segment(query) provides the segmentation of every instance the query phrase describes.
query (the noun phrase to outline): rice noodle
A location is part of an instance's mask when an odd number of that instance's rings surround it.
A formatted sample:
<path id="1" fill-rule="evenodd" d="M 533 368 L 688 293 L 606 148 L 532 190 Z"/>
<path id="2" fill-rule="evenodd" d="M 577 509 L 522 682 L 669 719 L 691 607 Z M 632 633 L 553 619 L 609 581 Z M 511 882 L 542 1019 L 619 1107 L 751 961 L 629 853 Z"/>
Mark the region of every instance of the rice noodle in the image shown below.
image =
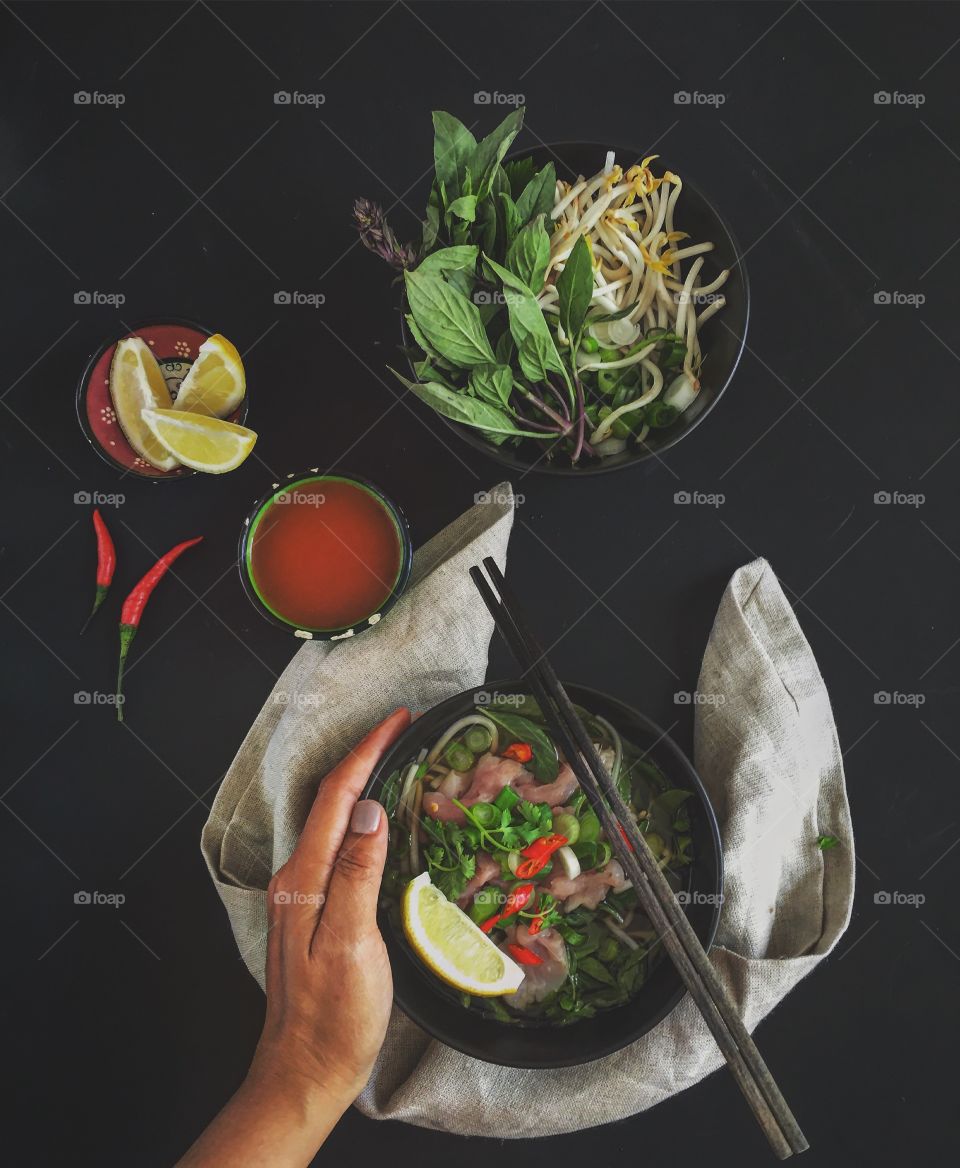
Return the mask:
<path id="1" fill-rule="evenodd" d="M 435 744 L 426 757 L 427 765 L 432 765 L 440 755 L 447 744 L 463 730 L 472 725 L 483 725 L 491 735 L 491 744 L 489 748 L 491 753 L 496 753 L 498 746 L 498 731 L 496 725 L 488 718 L 479 714 L 474 714 L 463 717 L 449 727 Z"/>

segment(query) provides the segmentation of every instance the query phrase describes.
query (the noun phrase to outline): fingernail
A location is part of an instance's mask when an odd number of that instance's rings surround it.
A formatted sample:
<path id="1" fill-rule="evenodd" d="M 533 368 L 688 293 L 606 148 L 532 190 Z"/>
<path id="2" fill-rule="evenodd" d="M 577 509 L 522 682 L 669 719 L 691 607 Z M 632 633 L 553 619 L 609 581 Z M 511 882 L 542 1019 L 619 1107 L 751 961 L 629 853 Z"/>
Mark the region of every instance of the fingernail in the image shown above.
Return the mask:
<path id="1" fill-rule="evenodd" d="M 350 827 L 352 832 L 360 834 L 369 834 L 375 832 L 380 824 L 381 808 L 380 804 L 372 800 L 365 800 L 357 803 L 351 817 Z"/>

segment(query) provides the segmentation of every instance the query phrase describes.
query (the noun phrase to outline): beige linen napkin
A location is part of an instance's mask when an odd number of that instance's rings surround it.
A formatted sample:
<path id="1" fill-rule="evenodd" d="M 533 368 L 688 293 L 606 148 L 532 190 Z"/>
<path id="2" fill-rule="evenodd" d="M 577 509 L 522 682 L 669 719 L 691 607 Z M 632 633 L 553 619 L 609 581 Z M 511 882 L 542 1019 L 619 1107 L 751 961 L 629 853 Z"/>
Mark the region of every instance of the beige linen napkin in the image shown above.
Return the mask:
<path id="1" fill-rule="evenodd" d="M 840 754 L 827 692 L 809 647 L 769 565 L 760 559 L 736 571 L 723 597 L 703 660 L 696 717 L 695 761 L 720 818 L 726 868 L 723 913 L 712 959 L 751 1029 L 833 948 L 849 921 L 853 890 L 853 843 Z M 203 851 L 244 960 L 263 986 L 266 881 L 290 855 L 321 776 L 376 721 L 400 703 L 419 710 L 483 681 L 492 623 L 477 599 L 466 569 L 490 553 L 503 565 L 512 519 L 510 505 L 494 501 L 477 505 L 416 554 L 412 587 L 386 620 L 350 644 L 306 644 L 282 676 L 225 777 L 203 832 Z M 722 1058 L 689 997 L 657 1028 L 624 1050 L 584 1067 L 537 1072 L 498 1067 L 469 1058 L 432 1040 L 395 1009 L 377 1066 L 357 1105 L 364 1114 L 466 1135 L 538 1136 L 595 1126 L 644 1110 L 696 1082 L 722 1064 Z M 839 836 L 843 846 L 821 853 L 815 841 L 821 832 Z M 494 500 L 510 495 L 505 483 L 490 493 Z M 534 1090 L 537 1108 L 519 1104 Z"/>

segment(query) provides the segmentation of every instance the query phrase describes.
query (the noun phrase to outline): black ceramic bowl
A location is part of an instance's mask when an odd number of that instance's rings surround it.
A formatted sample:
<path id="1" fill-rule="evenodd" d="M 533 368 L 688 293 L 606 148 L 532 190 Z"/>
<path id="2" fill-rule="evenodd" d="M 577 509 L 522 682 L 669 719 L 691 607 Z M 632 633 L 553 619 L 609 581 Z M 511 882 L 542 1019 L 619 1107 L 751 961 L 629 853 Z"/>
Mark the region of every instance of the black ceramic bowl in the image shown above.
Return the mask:
<path id="1" fill-rule="evenodd" d="M 412 952 L 400 931 L 381 913 L 381 927 L 391 959 L 396 1003 L 413 1021 L 442 1042 L 473 1057 L 496 1064 L 526 1068 L 544 1068 L 584 1064 L 621 1049 L 653 1028 L 676 1007 L 686 990 L 669 960 L 663 956 L 636 997 L 624 1006 L 604 1012 L 591 1019 L 562 1026 L 507 1024 L 490 1020 L 460 1005 Z M 697 772 L 676 744 L 654 723 L 619 700 L 587 687 L 567 685 L 572 700 L 611 722 L 632 743 L 647 750 L 649 756 L 675 786 L 694 791 L 696 798 L 688 802 L 695 860 L 687 870 L 687 914 L 703 946 L 709 949 L 718 924 L 723 877 L 720 838 L 715 816 Z M 526 687 L 521 682 L 492 682 L 445 700 L 416 720 L 378 764 L 364 792 L 364 798 L 378 798 L 384 781 L 440 735 L 443 729 L 494 694 L 526 693 Z"/>
<path id="2" fill-rule="evenodd" d="M 704 358 L 700 391 L 693 403 L 670 428 L 651 432 L 643 446 L 632 445 L 621 454 L 572 466 L 560 458 L 550 461 L 543 457 L 543 445 L 533 440 L 524 440 L 517 446 L 495 446 L 487 442 L 477 430 L 435 415 L 470 446 L 517 472 L 534 471 L 553 475 L 579 476 L 605 473 L 661 456 L 685 437 L 711 412 L 731 382 L 744 349 L 749 316 L 750 295 L 746 268 L 740 257 L 740 250 L 726 221 L 687 176 L 687 170 L 683 162 L 661 154 L 655 165 L 658 174 L 673 168 L 684 180 L 678 206 L 676 227 L 691 234 L 691 242 L 714 241 L 715 249 L 704 257 L 701 281 L 709 284 L 724 268 L 732 271 L 723 291 L 727 305 L 705 325 L 700 336 Z M 641 160 L 642 154 L 632 148 L 590 143 L 574 142 L 549 144 L 510 155 L 511 159 L 530 156 L 538 169 L 551 160 L 555 163 L 558 177 L 569 181 L 580 174 L 593 175 L 602 167 L 607 151 L 612 148 L 624 170 Z M 414 345 L 401 312 L 401 326 L 404 346 Z"/>

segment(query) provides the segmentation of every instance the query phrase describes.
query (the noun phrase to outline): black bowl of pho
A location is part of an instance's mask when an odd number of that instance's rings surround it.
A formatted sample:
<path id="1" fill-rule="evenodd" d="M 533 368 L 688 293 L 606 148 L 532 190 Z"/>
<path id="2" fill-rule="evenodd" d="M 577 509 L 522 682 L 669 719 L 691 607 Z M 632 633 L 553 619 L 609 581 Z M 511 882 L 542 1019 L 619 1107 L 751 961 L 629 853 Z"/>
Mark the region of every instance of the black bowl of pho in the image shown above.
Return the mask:
<path id="1" fill-rule="evenodd" d="M 375 770 L 364 796 L 383 801 L 391 821 L 390 846 L 381 894 L 380 924 L 391 958 L 396 1002 L 416 1023 L 447 1045 L 494 1064 L 533 1068 L 584 1064 L 620 1049 L 646 1033 L 672 1011 L 686 993 L 570 769 L 555 746 L 534 699 L 516 682 L 499 682 L 449 698 L 422 716 L 402 735 Z M 720 912 L 722 861 L 717 823 L 702 783 L 685 755 L 655 724 L 620 701 L 584 686 L 567 687 L 600 751 L 705 947 L 712 943 Z"/>
<path id="2" fill-rule="evenodd" d="M 449 208 L 440 223 L 449 225 L 449 239 L 440 233 L 405 274 L 402 333 L 411 379 L 399 378 L 470 445 L 514 470 L 569 475 L 602 473 L 663 455 L 708 416 L 732 380 L 744 348 L 749 314 L 749 288 L 739 249 L 725 220 L 686 175 L 681 160 L 597 144 L 560 143 L 506 157 L 496 182 L 511 211 L 494 217 L 489 232 L 474 222 L 463 224 Z"/>

